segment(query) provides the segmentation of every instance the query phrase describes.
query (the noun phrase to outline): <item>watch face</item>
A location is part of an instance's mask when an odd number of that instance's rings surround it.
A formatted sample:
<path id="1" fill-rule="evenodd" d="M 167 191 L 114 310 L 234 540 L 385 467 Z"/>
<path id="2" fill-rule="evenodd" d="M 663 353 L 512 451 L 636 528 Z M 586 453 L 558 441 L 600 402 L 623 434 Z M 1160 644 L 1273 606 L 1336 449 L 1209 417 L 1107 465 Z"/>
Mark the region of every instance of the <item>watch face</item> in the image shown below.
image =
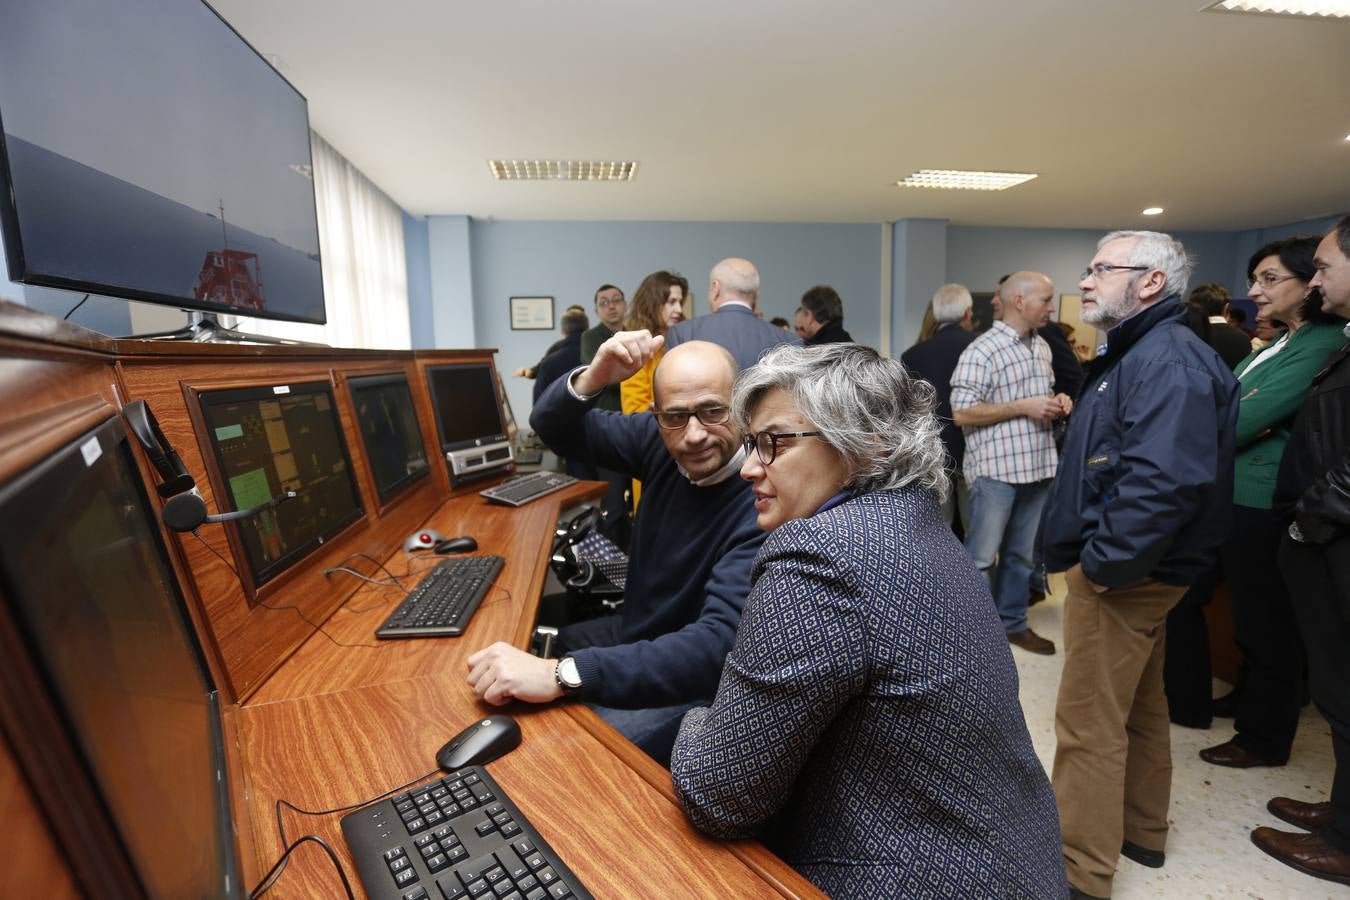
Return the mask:
<path id="1" fill-rule="evenodd" d="M 559 677 L 565 687 L 569 689 L 577 689 L 581 687 L 581 681 L 574 658 L 566 657 L 559 664 L 558 671 Z"/>

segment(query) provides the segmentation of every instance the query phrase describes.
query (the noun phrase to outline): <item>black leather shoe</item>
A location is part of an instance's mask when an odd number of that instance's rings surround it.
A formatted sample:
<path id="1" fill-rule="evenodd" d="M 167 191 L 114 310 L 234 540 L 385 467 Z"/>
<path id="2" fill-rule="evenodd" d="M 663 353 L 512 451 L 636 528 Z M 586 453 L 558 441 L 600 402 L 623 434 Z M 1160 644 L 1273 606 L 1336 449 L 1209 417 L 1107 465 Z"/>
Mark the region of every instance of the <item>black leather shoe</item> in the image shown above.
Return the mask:
<path id="1" fill-rule="evenodd" d="M 1260 849 L 1277 860 L 1307 875 L 1344 884 L 1350 885 L 1350 854 L 1329 845 L 1319 834 L 1289 833 L 1266 827 L 1259 827 L 1251 832 L 1251 840 Z"/>
<path id="2" fill-rule="evenodd" d="M 1103 898 L 1088 894 L 1069 884 L 1069 896 L 1070 900 L 1109 900 L 1109 898 Z"/>
<path id="3" fill-rule="evenodd" d="M 1277 767 L 1284 766 L 1287 761 L 1270 760 L 1254 755 L 1230 740 L 1225 743 L 1199 751 L 1200 758 L 1205 762 L 1216 765 L 1234 768 L 1269 767 Z"/>
<path id="4" fill-rule="evenodd" d="M 1121 854 L 1139 864 L 1152 868 L 1162 868 L 1165 862 L 1165 851 L 1148 849 L 1127 840 L 1122 843 Z"/>
<path id="5" fill-rule="evenodd" d="M 1284 821 L 1308 831 L 1317 831 L 1330 824 L 1332 817 L 1331 802 L 1307 803 L 1284 797 L 1275 797 L 1268 802 L 1267 809 L 1274 815 Z"/>

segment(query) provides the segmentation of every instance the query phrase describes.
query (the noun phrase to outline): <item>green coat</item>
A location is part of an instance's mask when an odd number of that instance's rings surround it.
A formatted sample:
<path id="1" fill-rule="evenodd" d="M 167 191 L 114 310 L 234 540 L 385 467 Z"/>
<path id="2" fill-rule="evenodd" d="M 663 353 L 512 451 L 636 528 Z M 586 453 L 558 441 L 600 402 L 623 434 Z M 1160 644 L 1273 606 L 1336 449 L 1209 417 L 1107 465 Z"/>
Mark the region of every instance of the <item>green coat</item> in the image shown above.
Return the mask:
<path id="1" fill-rule="evenodd" d="M 1331 352 L 1346 341 L 1340 323 L 1308 323 L 1290 336 L 1284 349 L 1244 377 L 1244 373 L 1261 351 L 1255 351 L 1239 363 L 1235 370 L 1240 383 L 1240 400 L 1236 436 L 1234 503 L 1245 507 L 1270 509 L 1280 461 L 1290 435 L 1289 428 L 1302 404 L 1313 377 L 1320 369 Z"/>

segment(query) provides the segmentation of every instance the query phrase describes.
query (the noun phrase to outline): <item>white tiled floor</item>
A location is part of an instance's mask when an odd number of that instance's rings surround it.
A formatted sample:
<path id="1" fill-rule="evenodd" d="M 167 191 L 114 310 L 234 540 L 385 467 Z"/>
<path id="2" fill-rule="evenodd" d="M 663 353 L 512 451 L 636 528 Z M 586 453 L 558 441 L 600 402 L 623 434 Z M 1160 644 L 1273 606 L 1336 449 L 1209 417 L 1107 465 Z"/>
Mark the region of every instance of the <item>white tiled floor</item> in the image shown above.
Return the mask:
<path id="1" fill-rule="evenodd" d="M 1290 763 L 1286 767 L 1240 770 L 1212 766 L 1199 760 L 1197 751 L 1232 737 L 1232 719 L 1220 719 L 1207 731 L 1172 726 L 1173 787 L 1166 866 L 1155 871 L 1121 858 L 1114 883 L 1114 899 L 1168 898 L 1195 900 L 1202 898 L 1296 898 L 1302 900 L 1350 897 L 1350 888 L 1308 877 L 1267 857 L 1250 842 L 1249 832 L 1259 824 L 1294 830 L 1268 813 L 1264 806 L 1270 797 L 1282 795 L 1309 801 L 1327 800 L 1333 767 L 1329 727 L 1311 705 L 1304 709 Z M 1030 626 L 1039 634 L 1055 641 L 1059 652 L 1048 658 L 1013 649 L 1021 680 L 1021 700 L 1035 749 L 1049 773 L 1054 753 L 1054 707 L 1062 666 L 1062 580 L 1051 578 L 1056 595 L 1030 609 Z M 1216 692 L 1225 692 L 1228 686 L 1216 681 Z"/>

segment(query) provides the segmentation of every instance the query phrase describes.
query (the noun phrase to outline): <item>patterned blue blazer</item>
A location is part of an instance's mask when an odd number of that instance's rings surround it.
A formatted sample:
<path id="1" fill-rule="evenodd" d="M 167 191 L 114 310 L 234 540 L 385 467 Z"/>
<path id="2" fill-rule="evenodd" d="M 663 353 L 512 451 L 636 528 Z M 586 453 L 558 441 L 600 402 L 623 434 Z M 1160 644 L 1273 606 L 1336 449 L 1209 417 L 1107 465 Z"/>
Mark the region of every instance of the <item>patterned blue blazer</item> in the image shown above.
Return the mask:
<path id="1" fill-rule="evenodd" d="M 1047 898 L 1067 895 L 1056 805 L 1044 770 L 1035 756 L 1019 702 L 1016 669 L 987 585 L 940 515 L 935 496 L 923 488 L 861 494 L 810 518 L 787 522 L 770 534 L 753 564 L 753 586 L 712 706 L 685 715 L 670 766 L 677 794 L 694 825 L 718 837 L 755 836 L 834 898 L 990 897 Z"/>

